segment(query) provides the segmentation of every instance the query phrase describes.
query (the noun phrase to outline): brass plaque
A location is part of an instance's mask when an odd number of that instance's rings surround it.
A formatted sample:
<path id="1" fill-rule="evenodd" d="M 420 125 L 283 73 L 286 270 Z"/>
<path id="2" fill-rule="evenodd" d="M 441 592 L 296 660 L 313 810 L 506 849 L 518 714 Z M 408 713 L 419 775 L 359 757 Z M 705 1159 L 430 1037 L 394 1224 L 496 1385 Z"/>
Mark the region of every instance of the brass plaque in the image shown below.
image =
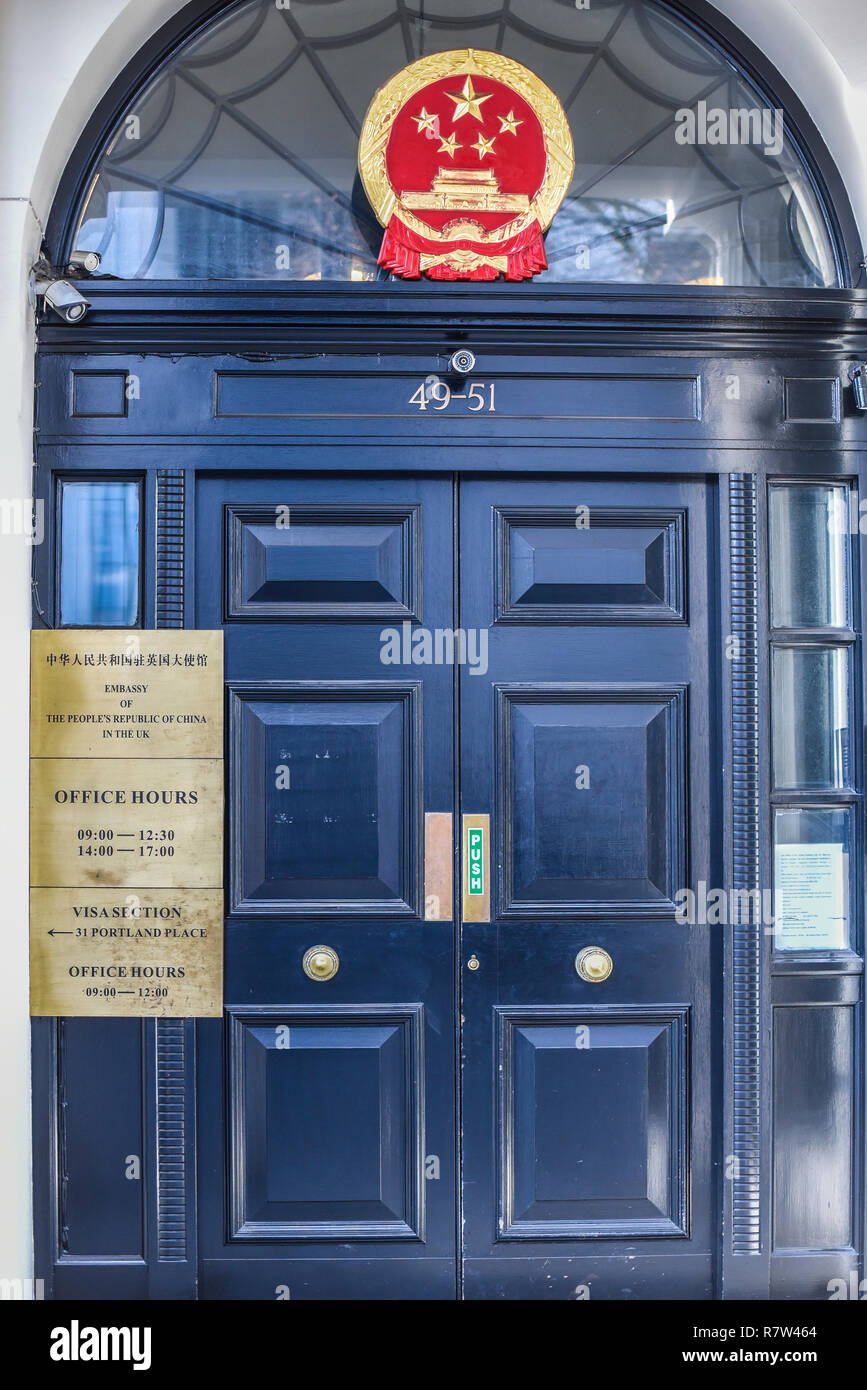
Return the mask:
<path id="1" fill-rule="evenodd" d="M 31 886 L 103 886 L 219 888 L 222 883 L 222 763 L 217 760 L 181 759 L 37 759 L 31 759 Z"/>
<path id="2" fill-rule="evenodd" d="M 223 634 L 219 631 L 50 630 L 32 632 L 31 757 L 223 758 Z"/>
<path id="3" fill-rule="evenodd" d="M 453 814 L 445 812 L 425 812 L 425 921 L 451 921 L 453 909 Z"/>
<path id="4" fill-rule="evenodd" d="M 220 1016 L 222 1009 L 223 845 L 223 656 L 221 632 L 63 630 L 32 634 L 31 800 L 31 1011 L 34 1015 L 101 1016 Z"/>
<path id="5" fill-rule="evenodd" d="M 116 889 L 31 888 L 31 925 L 30 954 L 32 1013 L 39 1016 L 122 1016 L 187 1017 L 220 1016 L 222 1009 L 223 894 L 220 889 Z"/>

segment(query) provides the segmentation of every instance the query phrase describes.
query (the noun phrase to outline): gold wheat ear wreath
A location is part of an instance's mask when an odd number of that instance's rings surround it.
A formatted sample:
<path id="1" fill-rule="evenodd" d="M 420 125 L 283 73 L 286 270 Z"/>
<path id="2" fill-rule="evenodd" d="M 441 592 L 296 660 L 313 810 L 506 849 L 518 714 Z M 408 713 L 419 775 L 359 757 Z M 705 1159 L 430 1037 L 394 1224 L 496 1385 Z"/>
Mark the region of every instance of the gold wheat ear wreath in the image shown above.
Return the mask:
<path id="1" fill-rule="evenodd" d="M 529 69 L 502 54 L 464 48 L 423 58 L 394 75 L 374 96 L 363 123 L 358 155 L 359 172 L 369 201 L 385 233 L 378 263 L 406 278 L 473 279 L 526 279 L 547 267 L 542 238 L 563 201 L 574 171 L 573 143 L 566 114 L 556 95 Z"/>

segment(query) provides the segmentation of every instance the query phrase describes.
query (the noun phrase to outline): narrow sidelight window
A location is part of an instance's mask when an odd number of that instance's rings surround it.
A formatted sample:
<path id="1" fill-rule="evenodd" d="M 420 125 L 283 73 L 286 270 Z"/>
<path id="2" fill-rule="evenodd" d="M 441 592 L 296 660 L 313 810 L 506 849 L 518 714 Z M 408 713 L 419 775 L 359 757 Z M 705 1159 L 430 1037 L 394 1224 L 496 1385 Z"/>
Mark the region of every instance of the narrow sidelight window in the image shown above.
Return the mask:
<path id="1" fill-rule="evenodd" d="M 141 552 L 140 485 L 138 480 L 62 481 L 60 489 L 60 538 L 59 561 L 60 626 L 133 627 L 140 622 L 140 558 Z"/>
<path id="2" fill-rule="evenodd" d="M 770 535 L 772 627 L 777 628 L 846 628 L 850 626 L 849 546 L 848 529 L 849 522 L 848 489 L 846 485 L 797 484 L 772 486 L 770 492 Z"/>
<path id="3" fill-rule="evenodd" d="M 844 647 L 777 646 L 773 655 L 773 717 L 774 782 L 776 789 L 844 789 L 852 786 L 850 749 L 848 649 Z"/>

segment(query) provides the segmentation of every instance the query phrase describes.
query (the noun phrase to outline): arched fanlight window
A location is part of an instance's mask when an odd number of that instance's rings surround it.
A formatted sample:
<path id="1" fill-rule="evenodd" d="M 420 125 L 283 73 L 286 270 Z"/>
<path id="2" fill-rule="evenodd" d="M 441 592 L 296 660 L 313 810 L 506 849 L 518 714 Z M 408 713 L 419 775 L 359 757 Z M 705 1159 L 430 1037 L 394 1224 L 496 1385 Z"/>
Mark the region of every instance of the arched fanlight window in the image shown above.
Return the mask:
<path id="1" fill-rule="evenodd" d="M 791 287 L 835 286 L 842 278 L 833 234 L 818 189 L 781 113 L 714 42 L 657 0 L 593 0 L 589 8 L 558 0 L 245 0 L 179 47 L 119 120 L 95 169 L 77 220 L 74 246 L 101 251 L 104 272 L 130 279 L 212 278 L 349 281 L 385 278 L 376 262 L 382 235 L 357 175 L 356 154 L 363 117 L 374 92 L 404 65 L 432 52 L 469 47 L 499 51 L 529 67 L 558 95 L 570 120 L 576 155 L 574 180 L 546 240 L 548 281 Z"/>

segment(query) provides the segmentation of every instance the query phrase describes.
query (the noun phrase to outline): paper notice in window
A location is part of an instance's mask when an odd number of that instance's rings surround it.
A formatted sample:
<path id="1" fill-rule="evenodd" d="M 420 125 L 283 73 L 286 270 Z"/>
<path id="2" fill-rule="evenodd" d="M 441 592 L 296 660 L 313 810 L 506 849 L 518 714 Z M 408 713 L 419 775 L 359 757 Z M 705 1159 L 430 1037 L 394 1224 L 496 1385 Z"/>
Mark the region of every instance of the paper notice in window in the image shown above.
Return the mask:
<path id="1" fill-rule="evenodd" d="M 777 845 L 775 851 L 775 942 L 777 949 L 791 951 L 847 949 L 848 943 L 847 897 L 848 893 L 848 856 L 839 844 L 811 844 L 807 845 Z"/>

